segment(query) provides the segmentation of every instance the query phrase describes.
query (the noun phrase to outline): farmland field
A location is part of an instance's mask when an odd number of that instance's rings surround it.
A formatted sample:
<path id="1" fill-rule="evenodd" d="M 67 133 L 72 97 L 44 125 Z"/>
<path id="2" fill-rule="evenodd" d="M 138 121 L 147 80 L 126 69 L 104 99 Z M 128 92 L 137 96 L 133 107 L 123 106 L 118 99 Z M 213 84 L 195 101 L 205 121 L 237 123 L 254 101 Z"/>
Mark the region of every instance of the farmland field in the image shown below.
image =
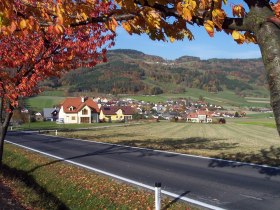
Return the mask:
<path id="1" fill-rule="evenodd" d="M 205 98 L 207 102 L 212 103 L 226 107 L 261 107 L 268 106 L 268 104 L 269 98 L 256 98 L 258 97 L 250 98 L 245 98 L 238 96 L 232 91 L 230 91 L 226 90 L 221 92 L 215 93 L 210 93 L 206 91 L 194 88 L 187 88 L 187 90 L 185 93 L 177 94 L 171 94 L 149 95 L 130 95 L 126 96 L 134 99 L 157 103 L 158 102 L 163 102 L 167 100 L 167 99 L 182 98 L 190 98 L 194 100 L 198 100 L 200 96 L 204 97 Z"/>
<path id="2" fill-rule="evenodd" d="M 33 110 L 42 112 L 43 110 L 43 108 L 51 108 L 60 104 L 65 98 L 66 97 L 56 96 L 43 96 L 39 95 L 41 96 L 31 97 L 25 100 L 25 104 L 26 108 L 32 108 Z"/>
<path id="3" fill-rule="evenodd" d="M 277 133 L 273 119 L 267 119 L 263 122 L 262 120 L 243 120 L 236 121 L 232 120 L 226 124 L 222 125 L 218 124 L 205 124 L 177 123 L 167 122 L 151 123 L 126 127 L 114 127 L 92 131 L 80 131 L 68 133 L 59 133 L 63 135 L 70 137 L 76 137 L 84 139 L 88 139 L 101 142 L 107 142 L 141 147 L 150 148 L 189 154 L 199 155 L 232 159 L 251 162 L 264 163 L 274 165 L 280 165 L 280 139 Z"/>

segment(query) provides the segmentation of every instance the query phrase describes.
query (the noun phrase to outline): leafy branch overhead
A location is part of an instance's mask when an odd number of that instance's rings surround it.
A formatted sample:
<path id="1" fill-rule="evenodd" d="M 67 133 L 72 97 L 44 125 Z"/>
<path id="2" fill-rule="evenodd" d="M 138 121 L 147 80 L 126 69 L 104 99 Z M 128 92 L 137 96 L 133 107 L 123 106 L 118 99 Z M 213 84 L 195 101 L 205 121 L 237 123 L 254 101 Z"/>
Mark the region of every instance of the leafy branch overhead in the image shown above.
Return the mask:
<path id="1" fill-rule="evenodd" d="M 83 0 L 78 1 L 66 0 L 59 0 L 55 1 L 49 0 L 45 1 L 25 0 L 3 0 L 0 4 L 0 26 L 2 35 L 8 35 L 16 31 L 20 31 L 25 34 L 32 30 L 38 31 L 43 27 L 49 31 L 53 31 L 58 34 L 62 34 L 67 28 L 94 23 L 106 22 L 107 28 L 114 31 L 119 24 L 117 21 L 122 21 L 122 27 L 130 34 L 134 33 L 138 34 L 147 33 L 152 40 L 161 40 L 166 41 L 167 36 L 172 43 L 175 40 L 181 40 L 185 38 L 192 40 L 193 36 L 192 32 L 188 29 L 188 25 L 195 25 L 203 26 L 211 37 L 214 36 L 215 31 L 224 31 L 232 36 L 237 43 L 251 42 L 256 43 L 255 37 L 243 5 L 230 5 L 232 8 L 232 14 L 227 14 L 223 8 L 227 4 L 227 0 L 133 0 L 117 0 L 113 1 Z M 274 11 L 275 16 L 269 18 L 277 24 L 279 24 L 280 8 L 280 3 L 274 4 L 270 4 L 265 1 L 249 0 L 245 0 L 246 5 L 250 8 L 259 2 L 263 2 L 264 6 L 268 7 Z"/>

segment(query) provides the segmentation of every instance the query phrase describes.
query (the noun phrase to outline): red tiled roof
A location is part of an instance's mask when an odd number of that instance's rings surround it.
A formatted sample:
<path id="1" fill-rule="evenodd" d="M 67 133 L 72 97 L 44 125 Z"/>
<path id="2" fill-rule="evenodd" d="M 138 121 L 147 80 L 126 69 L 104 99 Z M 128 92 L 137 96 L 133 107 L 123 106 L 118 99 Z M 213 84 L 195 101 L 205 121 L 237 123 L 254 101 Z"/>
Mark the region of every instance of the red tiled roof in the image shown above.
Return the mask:
<path id="1" fill-rule="evenodd" d="M 187 116 L 187 118 L 198 118 L 198 114 L 196 113 L 189 113 Z"/>
<path id="2" fill-rule="evenodd" d="M 127 106 L 102 106 L 101 109 L 104 115 L 115 115 L 118 110 L 120 109 L 122 110 L 124 115 L 133 115 L 135 113 L 135 109 L 131 108 L 133 107 Z"/>
<path id="3" fill-rule="evenodd" d="M 208 115 L 208 112 L 206 111 L 200 110 L 196 112 L 198 113 L 196 114 L 201 115 Z"/>
<path id="4" fill-rule="evenodd" d="M 92 101 L 94 100 L 90 98 L 84 100 L 86 101 L 82 102 L 82 97 L 76 97 L 74 98 L 67 98 L 62 102 L 61 106 L 63 106 L 63 111 L 66 113 L 76 113 L 80 111 L 83 107 L 87 106 L 97 112 L 101 112 L 100 111 L 96 102 Z M 73 109 L 72 111 L 68 108 L 73 107 Z"/>

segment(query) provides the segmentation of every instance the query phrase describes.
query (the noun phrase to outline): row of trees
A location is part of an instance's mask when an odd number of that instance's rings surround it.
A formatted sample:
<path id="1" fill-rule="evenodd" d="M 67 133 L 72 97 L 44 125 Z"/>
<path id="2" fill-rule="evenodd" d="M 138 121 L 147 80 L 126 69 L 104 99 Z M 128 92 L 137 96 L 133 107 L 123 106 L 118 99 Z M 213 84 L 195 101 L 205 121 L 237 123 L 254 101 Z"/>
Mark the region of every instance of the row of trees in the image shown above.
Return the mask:
<path id="1" fill-rule="evenodd" d="M 137 34 L 146 33 L 152 40 L 181 40 L 185 38 L 193 40 L 193 33 L 188 29 L 188 24 L 203 26 L 211 37 L 215 32 L 220 31 L 230 34 L 237 43 L 251 42 L 258 43 L 261 51 L 271 94 L 271 104 L 273 108 L 278 131 L 280 135 L 280 2 L 272 3 L 268 0 L 243 0 L 248 8 L 247 12 L 242 5 L 232 5 L 233 17 L 229 17 L 223 8 L 227 0 L 211 0 L 207 1 L 201 0 L 158 0 L 118 0 L 114 1 L 90 0 L 55 0 L 36 1 L 32 0 L 1 0 L 0 5 L 0 163 L 2 162 L 3 144 L 9 122 L 20 96 L 28 96 L 38 93 L 38 82 L 52 76 L 57 77 L 69 70 L 84 66 L 91 67 L 102 61 L 106 61 L 105 48 L 112 46 L 116 28 L 120 24 L 130 34 Z"/>

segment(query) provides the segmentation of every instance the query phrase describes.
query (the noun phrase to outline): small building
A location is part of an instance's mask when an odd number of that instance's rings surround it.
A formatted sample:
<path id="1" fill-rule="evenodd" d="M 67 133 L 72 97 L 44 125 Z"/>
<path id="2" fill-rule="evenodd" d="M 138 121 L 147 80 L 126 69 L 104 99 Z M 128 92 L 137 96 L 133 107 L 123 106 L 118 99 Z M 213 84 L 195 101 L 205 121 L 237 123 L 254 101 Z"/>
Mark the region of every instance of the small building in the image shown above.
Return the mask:
<path id="1" fill-rule="evenodd" d="M 82 123 L 94 123 L 99 122 L 99 116 L 100 110 L 96 102 L 93 101 L 93 99 L 86 97 L 75 97 L 73 98 L 66 98 L 61 105 L 61 107 L 59 113 L 59 118 L 58 120 L 65 123 L 71 123 L 75 124 L 75 123 L 79 124 Z"/>
<path id="2" fill-rule="evenodd" d="M 56 121 L 58 119 L 59 109 L 55 108 L 44 108 L 43 111 L 43 116 L 45 121 Z"/>
<path id="3" fill-rule="evenodd" d="M 124 121 L 126 122 L 133 119 L 132 118 L 133 114 L 137 113 L 136 112 L 132 107 L 128 106 L 102 106 L 100 111 L 100 115 L 99 118 L 101 121 L 110 122 Z"/>
<path id="4" fill-rule="evenodd" d="M 211 113 L 207 111 L 198 110 L 198 111 L 191 113 L 190 112 L 187 116 L 187 122 L 202 123 L 212 123 L 212 120 Z"/>

